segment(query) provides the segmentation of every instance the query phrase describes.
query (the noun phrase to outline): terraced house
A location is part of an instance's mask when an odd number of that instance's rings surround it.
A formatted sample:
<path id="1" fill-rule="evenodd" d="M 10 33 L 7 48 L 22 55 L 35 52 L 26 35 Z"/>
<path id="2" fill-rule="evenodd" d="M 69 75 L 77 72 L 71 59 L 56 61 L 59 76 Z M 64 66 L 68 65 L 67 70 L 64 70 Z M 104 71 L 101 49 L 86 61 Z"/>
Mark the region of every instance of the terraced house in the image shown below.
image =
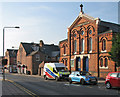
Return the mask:
<path id="1" fill-rule="evenodd" d="M 40 64 L 44 62 L 42 61 L 47 62 L 54 62 L 59 61 L 59 52 L 60 54 L 59 50 L 59 46 L 52 44 L 43 44 L 45 43 L 41 40 L 40 39 L 40 43 L 27 43 L 21 42 L 18 50 L 17 57 L 17 67 L 18 73 L 29 74 L 33 75 L 34 74 L 38 74 L 38 69 Z"/>
<path id="2" fill-rule="evenodd" d="M 7 65 L 3 66 L 6 67 L 6 72 L 16 73 L 17 71 L 17 54 L 18 50 L 16 49 L 7 49 L 5 53 L 5 57 L 8 61 L 7 60 Z"/>
<path id="3" fill-rule="evenodd" d="M 114 34 L 119 32 L 118 30 L 120 29 L 120 25 L 113 23 L 104 21 L 99 18 L 94 18 L 88 15 L 83 12 L 83 5 L 80 5 L 81 9 L 81 10 L 78 16 L 75 20 L 69 28 L 68 26 L 68 33 L 67 31 L 68 38 L 59 42 L 60 50 L 60 59 L 59 61 L 64 63 L 68 68 L 69 70 L 74 71 L 79 70 L 84 71 L 88 71 L 92 74 L 96 76 L 102 77 L 106 78 L 105 77 L 108 73 L 109 72 L 114 71 L 116 70 L 115 63 L 108 57 L 111 56 L 107 53 L 110 52 L 112 45 L 112 39 L 114 36 Z"/>

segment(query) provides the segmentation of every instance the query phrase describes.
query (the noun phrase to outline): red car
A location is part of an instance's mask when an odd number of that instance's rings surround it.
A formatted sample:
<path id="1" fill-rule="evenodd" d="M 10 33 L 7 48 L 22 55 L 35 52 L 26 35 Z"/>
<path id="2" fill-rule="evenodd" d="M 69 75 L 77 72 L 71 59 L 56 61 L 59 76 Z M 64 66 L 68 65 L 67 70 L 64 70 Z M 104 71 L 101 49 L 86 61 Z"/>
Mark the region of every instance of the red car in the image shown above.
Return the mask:
<path id="1" fill-rule="evenodd" d="M 106 88 L 109 89 L 113 87 L 119 87 L 120 89 L 120 71 L 116 72 L 112 72 L 108 73 L 108 75 L 106 77 L 106 82 L 105 80 Z"/>

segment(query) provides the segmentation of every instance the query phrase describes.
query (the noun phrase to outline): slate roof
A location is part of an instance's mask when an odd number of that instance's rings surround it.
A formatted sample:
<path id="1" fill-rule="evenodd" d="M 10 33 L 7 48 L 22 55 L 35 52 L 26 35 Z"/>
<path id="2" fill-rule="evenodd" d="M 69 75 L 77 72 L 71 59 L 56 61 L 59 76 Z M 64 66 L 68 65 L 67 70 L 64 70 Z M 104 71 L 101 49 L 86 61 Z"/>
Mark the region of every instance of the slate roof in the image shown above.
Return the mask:
<path id="1" fill-rule="evenodd" d="M 45 44 L 40 48 L 41 52 L 43 52 L 45 54 L 49 55 L 47 56 L 52 56 L 52 52 L 59 51 L 60 52 L 59 46 L 51 44 L 52 45 Z"/>
<path id="2" fill-rule="evenodd" d="M 53 51 L 51 54 L 52 58 L 53 57 L 59 56 L 60 52 L 61 51 Z"/>
<path id="3" fill-rule="evenodd" d="M 102 33 L 107 31 L 112 30 L 112 32 L 120 32 L 120 24 L 116 24 L 114 23 L 108 22 L 101 20 L 100 19 L 99 28 L 99 33 Z"/>
<path id="4" fill-rule="evenodd" d="M 31 56 L 37 53 L 39 51 L 32 51 L 29 55 Z"/>
<path id="5" fill-rule="evenodd" d="M 38 46 L 40 44 L 32 43 L 23 43 L 22 41 L 21 45 L 22 44 L 26 52 L 26 56 L 31 55 L 33 55 L 39 51 L 41 51 L 43 53 L 49 55 L 47 56 L 52 56 L 52 52 L 56 51 L 60 51 L 59 46 L 52 44 L 48 45 L 50 44 L 45 44 L 41 47 L 39 46 L 40 49 L 37 51 L 33 50 L 32 47 L 34 45 Z"/>
<path id="6" fill-rule="evenodd" d="M 14 49 L 7 49 L 8 53 L 9 51 L 9 56 L 12 57 L 16 57 L 17 55 L 18 50 Z"/>
<path id="7" fill-rule="evenodd" d="M 25 43 L 21 42 L 21 45 L 22 43 L 24 50 L 25 48 L 26 53 L 26 57 L 27 56 L 33 52 L 34 50 L 32 48 L 33 45 L 38 45 L 34 43 Z"/>

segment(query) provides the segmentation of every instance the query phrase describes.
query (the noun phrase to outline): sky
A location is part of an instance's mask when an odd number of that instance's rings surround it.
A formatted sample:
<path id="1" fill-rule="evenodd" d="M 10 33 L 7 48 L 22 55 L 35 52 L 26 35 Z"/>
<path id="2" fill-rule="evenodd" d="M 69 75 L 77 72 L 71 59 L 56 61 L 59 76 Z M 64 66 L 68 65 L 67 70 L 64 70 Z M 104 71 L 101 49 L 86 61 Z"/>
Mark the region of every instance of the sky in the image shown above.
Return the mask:
<path id="1" fill-rule="evenodd" d="M 95 18 L 99 17 L 102 20 L 108 21 L 109 22 L 118 23 L 118 2 L 9 2 L 4 0 L 6 2 L 0 2 L 0 22 L 1 20 L 0 27 L 0 56 L 2 56 L 3 52 L 3 28 L 6 27 L 12 27 L 19 26 L 20 28 L 21 29 L 9 28 L 5 28 L 5 52 L 7 48 L 8 49 L 11 49 L 13 45 L 17 50 L 19 48 L 20 42 L 32 42 L 39 43 L 40 40 L 43 40 L 45 44 L 54 44 L 59 45 L 59 41 L 63 40 L 67 38 L 67 29 L 77 17 L 78 16 L 80 11 L 80 7 L 79 7 L 81 3 L 83 4 L 83 10 L 86 14 Z"/>

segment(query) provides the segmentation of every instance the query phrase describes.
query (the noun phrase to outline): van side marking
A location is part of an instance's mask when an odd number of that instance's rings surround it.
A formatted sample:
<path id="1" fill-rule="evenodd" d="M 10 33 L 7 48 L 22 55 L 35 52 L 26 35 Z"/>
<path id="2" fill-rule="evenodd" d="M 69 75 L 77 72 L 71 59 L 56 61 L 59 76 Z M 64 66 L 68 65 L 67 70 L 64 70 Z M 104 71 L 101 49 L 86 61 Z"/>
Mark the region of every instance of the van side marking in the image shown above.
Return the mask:
<path id="1" fill-rule="evenodd" d="M 46 67 L 46 72 L 50 75 L 55 78 L 56 76 L 52 71 L 47 68 Z"/>
<path id="2" fill-rule="evenodd" d="M 47 72 L 44 73 L 50 78 L 55 78 L 52 76 Z"/>

